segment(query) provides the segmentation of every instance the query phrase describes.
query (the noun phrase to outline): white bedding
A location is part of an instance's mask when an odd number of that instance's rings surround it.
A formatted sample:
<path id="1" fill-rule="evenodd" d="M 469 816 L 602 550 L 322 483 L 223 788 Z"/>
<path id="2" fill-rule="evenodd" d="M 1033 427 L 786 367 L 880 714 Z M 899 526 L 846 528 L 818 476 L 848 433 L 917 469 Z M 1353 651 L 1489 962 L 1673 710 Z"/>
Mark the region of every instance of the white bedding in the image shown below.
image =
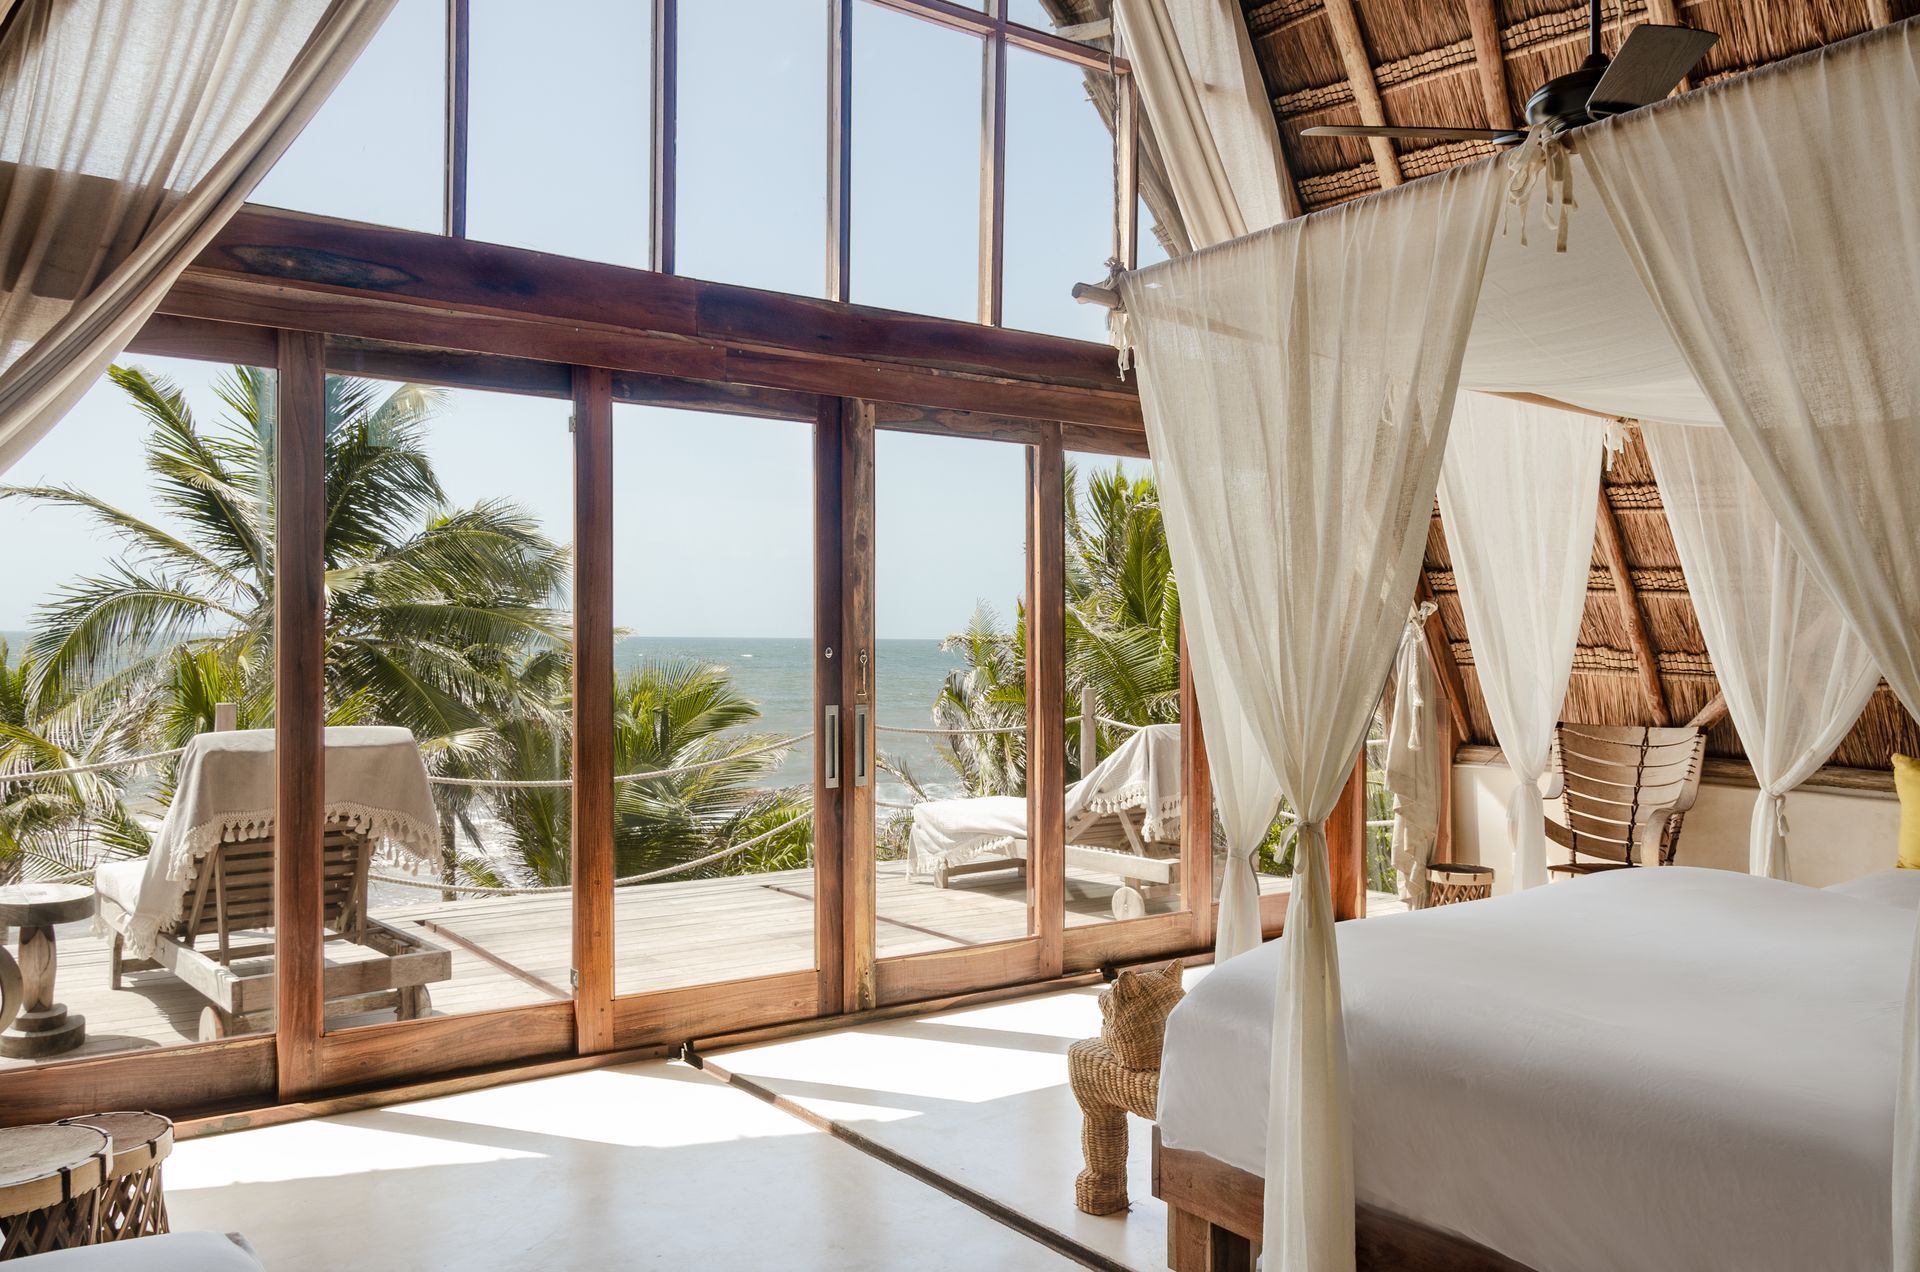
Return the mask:
<path id="1" fill-rule="evenodd" d="M 1911 913 L 1920 907 L 1920 869 L 1895 869 L 1884 870 L 1828 887 L 1824 891 L 1853 898 L 1902 908 Z"/>
<path id="2" fill-rule="evenodd" d="M 1893 1100 L 1915 911 L 1869 898 L 1723 871 L 1665 868 L 1615 871 L 1484 901 L 1339 926 L 1341 972 L 1352 1073 L 1357 1199 L 1485 1244 L 1541 1272 L 1839 1272 L 1889 1266 Z M 1216 968 L 1179 1004 L 1169 1022 L 1158 1118 L 1164 1143 L 1261 1172 L 1268 1073 L 1278 941 Z"/>

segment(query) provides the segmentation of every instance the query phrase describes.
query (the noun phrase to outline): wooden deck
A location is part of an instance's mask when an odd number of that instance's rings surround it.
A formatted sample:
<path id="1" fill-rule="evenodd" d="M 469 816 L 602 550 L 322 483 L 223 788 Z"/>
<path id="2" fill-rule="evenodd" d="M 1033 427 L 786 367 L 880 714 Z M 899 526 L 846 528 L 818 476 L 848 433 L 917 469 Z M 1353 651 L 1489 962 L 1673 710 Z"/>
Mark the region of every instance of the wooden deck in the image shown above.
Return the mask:
<path id="1" fill-rule="evenodd" d="M 624 995 L 800 970 L 814 967 L 814 881 L 810 870 L 622 888 L 615 892 L 615 993 Z M 453 978 L 431 987 L 433 1011 L 448 1014 L 567 998 L 571 948 L 568 893 L 399 905 L 375 903 L 374 914 L 397 927 L 412 926 L 453 953 Z M 60 1060 L 168 1045 L 195 1039 L 203 1000 L 164 970 L 128 973 L 122 991 L 109 989 L 107 942 L 81 923 L 60 928 L 57 997 L 87 1020 L 88 1042 Z M 882 958 L 964 947 L 1022 936 L 1027 929 L 1024 876 L 1011 869 L 956 878 L 944 889 L 907 877 L 904 861 L 878 863 L 878 952 Z M 1110 922 L 1114 881 L 1070 875 L 1066 882 L 1067 923 L 1072 926 Z M 330 944 L 329 960 L 358 958 L 360 950 Z M 329 1020 L 330 1025 L 372 1023 L 385 1015 Z M 1266 877 L 1262 891 L 1285 891 L 1288 879 Z M 0 1069 L 32 1062 L 0 1060 Z"/>

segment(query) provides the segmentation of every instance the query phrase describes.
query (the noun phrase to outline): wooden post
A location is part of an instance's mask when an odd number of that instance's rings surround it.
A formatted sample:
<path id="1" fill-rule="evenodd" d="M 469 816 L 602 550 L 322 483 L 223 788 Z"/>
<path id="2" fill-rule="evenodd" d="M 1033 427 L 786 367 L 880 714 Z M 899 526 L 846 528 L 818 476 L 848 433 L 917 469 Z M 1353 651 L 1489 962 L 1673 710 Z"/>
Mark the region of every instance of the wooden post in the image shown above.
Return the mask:
<path id="1" fill-rule="evenodd" d="M 1365 916 L 1367 873 L 1365 867 L 1367 756 L 1363 745 L 1352 773 L 1326 825 L 1330 877 L 1334 916 L 1337 921 Z"/>
<path id="2" fill-rule="evenodd" d="M 1028 448 L 1029 531 L 1027 747 L 1026 783 L 1029 838 L 1029 931 L 1040 938 L 1043 975 L 1059 975 L 1064 962 L 1065 719 L 1064 614 L 1065 592 L 1065 537 L 1064 452 L 1058 425 L 1048 425 L 1040 442 Z"/>
<path id="3" fill-rule="evenodd" d="M 678 0 L 653 0 L 651 183 L 651 260 L 654 271 L 671 274 L 676 270 L 677 210 L 677 70 L 678 66 L 677 27 Z"/>
<path id="4" fill-rule="evenodd" d="M 1500 36 L 1500 24 L 1495 0 L 1467 0 L 1471 37 L 1482 95 L 1487 128 L 1511 128 L 1516 125 L 1510 99 L 1505 59 Z"/>
<path id="5" fill-rule="evenodd" d="M 213 723 L 213 732 L 225 732 L 237 730 L 237 705 L 229 702 L 215 703 Z"/>
<path id="6" fill-rule="evenodd" d="M 821 1015 L 845 1011 L 847 911 L 845 897 L 854 864 L 848 855 L 845 841 L 844 794 L 851 782 L 851 713 L 847 710 L 842 673 L 850 643 L 843 631 L 842 473 L 843 413 L 852 409 L 841 397 L 822 397 L 814 432 L 814 699 L 815 755 L 813 832 L 816 886 L 815 941 Z"/>
<path id="7" fill-rule="evenodd" d="M 445 124 L 445 187 L 443 196 L 444 232 L 453 238 L 463 238 L 467 235 L 470 96 L 470 0 L 447 0 L 447 58 Z"/>
<path id="8" fill-rule="evenodd" d="M 840 665 L 844 760 L 841 793 L 843 860 L 842 890 L 843 970 L 842 1005 L 848 1011 L 871 1009 L 878 1004 L 876 975 L 877 899 L 875 823 L 877 785 L 873 773 L 879 701 L 877 691 L 878 656 L 875 647 L 875 439 L 873 406 L 863 401 L 848 401 L 842 409 L 840 462 L 842 577 L 841 623 L 845 648 L 835 661 Z M 864 755 L 868 777 L 862 782 L 859 766 Z"/>
<path id="9" fill-rule="evenodd" d="M 1217 914 L 1213 899 L 1213 793 L 1197 693 L 1191 670 L 1191 657 L 1183 627 L 1180 638 L 1180 667 L 1179 704 L 1181 736 L 1181 807 L 1182 899 L 1192 915 L 1192 940 L 1195 948 L 1208 948 L 1215 942 Z"/>
<path id="10" fill-rule="evenodd" d="M 856 0 L 828 0 L 829 50 L 827 254 L 826 299 L 844 301 L 850 298 L 851 216 L 852 55 L 853 24 L 852 13 Z"/>
<path id="11" fill-rule="evenodd" d="M 572 374 L 574 417 L 574 538 L 573 783 L 571 791 L 573 914 L 572 950 L 576 1045 L 581 1054 L 613 1049 L 613 731 L 613 440 L 611 373 L 601 368 L 575 367 Z"/>
<path id="12" fill-rule="evenodd" d="M 283 330 L 279 335 L 275 420 L 275 547 L 274 622 L 276 762 L 274 894 L 275 945 L 275 1022 L 278 1094 L 282 1101 L 298 1100 L 322 1087 L 319 1047 L 324 1025 L 323 930 L 323 849 L 325 741 L 325 449 L 326 403 L 324 336 Z"/>
<path id="13" fill-rule="evenodd" d="M 1005 38 L 995 33 L 983 40 L 980 208 L 979 212 L 978 321 L 989 326 L 1000 326 L 1003 316 L 1004 213 L 1006 152 L 1005 89 L 1007 48 Z"/>

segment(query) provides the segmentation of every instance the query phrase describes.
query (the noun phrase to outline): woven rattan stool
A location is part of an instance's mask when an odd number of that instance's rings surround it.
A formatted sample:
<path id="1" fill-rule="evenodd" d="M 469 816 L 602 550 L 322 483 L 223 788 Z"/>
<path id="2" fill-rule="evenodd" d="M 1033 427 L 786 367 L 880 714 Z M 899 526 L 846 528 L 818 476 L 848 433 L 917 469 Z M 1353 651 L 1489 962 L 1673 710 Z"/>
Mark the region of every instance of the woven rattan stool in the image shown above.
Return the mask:
<path id="1" fill-rule="evenodd" d="M 114 1112 L 67 1119 L 61 1125 L 89 1126 L 106 1134 L 111 1142 L 111 1157 L 106 1180 L 99 1191 L 96 1241 L 102 1243 L 164 1233 L 169 1230 L 161 1176 L 161 1164 L 173 1149 L 173 1126 L 169 1118 L 150 1112 Z"/>
<path id="2" fill-rule="evenodd" d="M 1427 867 L 1428 889 L 1427 907 L 1431 907 L 1487 898 L 1492 895 L 1494 871 L 1489 865 L 1449 864 L 1432 864 Z"/>
<path id="3" fill-rule="evenodd" d="M 107 1172 L 112 1147 L 106 1134 L 92 1127 L 51 1124 L 0 1129 L 0 1261 L 93 1243 L 97 1227 L 97 1198 Z"/>
<path id="4" fill-rule="evenodd" d="M 1100 996 L 1103 1023 L 1101 1037 L 1075 1042 L 1068 1051 L 1069 1083 L 1083 1114 L 1082 1146 L 1086 1165 L 1075 1179 L 1075 1206 L 1085 1214 L 1108 1215 L 1128 1209 L 1127 1181 L 1128 1112 L 1150 1120 L 1155 1118 L 1166 1017 L 1182 996 L 1183 966 L 1178 960 L 1158 970 L 1123 972 Z"/>

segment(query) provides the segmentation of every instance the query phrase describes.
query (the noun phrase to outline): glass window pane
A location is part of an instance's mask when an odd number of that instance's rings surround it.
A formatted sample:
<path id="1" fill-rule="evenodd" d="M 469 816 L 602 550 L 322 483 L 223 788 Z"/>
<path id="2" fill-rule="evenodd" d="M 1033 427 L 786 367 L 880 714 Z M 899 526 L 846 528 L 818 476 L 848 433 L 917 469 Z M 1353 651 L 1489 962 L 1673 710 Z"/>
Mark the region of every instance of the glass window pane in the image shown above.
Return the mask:
<path id="1" fill-rule="evenodd" d="M 652 6 L 621 0 L 550 0 L 534 8 L 511 0 L 475 0 L 471 7 L 468 232 L 472 238 L 639 268 L 649 264 Z"/>
<path id="2" fill-rule="evenodd" d="M 328 470 L 330 494 L 328 704 L 331 724 L 400 726 L 409 732 L 429 774 L 439 841 L 427 847 L 390 842 L 372 870 L 367 911 L 392 940 L 447 956 L 420 993 L 403 993 L 396 1004 L 328 1021 L 334 1027 L 570 998 L 571 906 L 569 893 L 543 891 L 569 882 L 568 789 L 513 785 L 569 779 L 571 626 L 569 604 L 572 517 L 570 401 L 330 376 Z M 329 957 L 361 956 L 350 944 Z"/>
<path id="3" fill-rule="evenodd" d="M 1142 267 L 1166 260 L 1170 257 L 1158 233 L 1158 223 L 1144 196 L 1137 202 L 1137 266 Z"/>
<path id="4" fill-rule="evenodd" d="M 398 0 L 386 22 L 325 104 L 250 197 L 256 203 L 427 232 L 441 232 L 444 226 L 446 57 L 446 8 L 444 0 Z"/>
<path id="5" fill-rule="evenodd" d="M 677 273 L 809 296 L 825 295 L 828 79 L 828 15 L 824 0 L 731 0 L 680 5 L 678 142 Z"/>
<path id="6" fill-rule="evenodd" d="M 615 796 L 615 993 L 623 995 L 809 969 L 815 966 L 812 843 L 814 641 L 811 429 L 807 423 L 620 405 L 615 406 L 615 595 L 615 767 L 619 775 L 688 768 L 656 779 L 621 782 Z"/>
<path id="7" fill-rule="evenodd" d="M 1009 20 L 1045 31 L 1054 30 L 1056 23 L 1056 14 L 1051 10 L 1065 7 L 1064 0 L 1009 0 L 1007 15 Z"/>
<path id="8" fill-rule="evenodd" d="M 1089 96 L 1088 72 L 1068 63 L 1016 48 L 1008 50 L 1005 256 L 1003 318 L 1005 326 L 1104 342 L 1107 310 L 1077 303 L 1070 293 L 1075 281 L 1099 281 L 1113 252 L 1114 189 L 1112 136 Z"/>
<path id="9" fill-rule="evenodd" d="M 1093 454 L 1067 455 L 1065 629 L 1068 708 L 1066 903 L 1069 926 L 1181 910 L 1181 755 L 1179 610 L 1153 469 L 1150 461 Z"/>
<path id="10" fill-rule="evenodd" d="M 983 48 L 981 39 L 864 2 L 854 12 L 853 58 L 852 223 L 851 300 L 861 304 L 966 320 L 977 318 Z"/>
<path id="11" fill-rule="evenodd" d="M 881 431 L 876 438 L 876 709 L 878 730 L 877 935 L 879 957 L 928 952 L 1020 937 L 1029 933 L 1025 860 L 1027 671 L 1023 617 L 1026 562 L 1026 447 L 1012 444 Z M 955 533 L 956 516 L 964 516 L 965 533 Z"/>
<path id="12" fill-rule="evenodd" d="M 168 846 L 237 812 L 212 788 L 174 840 L 163 833 L 182 763 L 170 753 L 215 728 L 219 703 L 234 704 L 235 726 L 271 732 L 274 720 L 272 651 L 273 573 L 258 549 L 271 538 L 274 373 L 261 369 L 129 354 L 9 471 L 0 506 L 0 537 L 16 547 L 0 566 L 1 771 L 16 775 L 108 762 L 122 764 L 94 775 L 11 781 L 0 787 L 0 885 L 46 883 L 51 889 L 36 917 L 5 934 L 28 975 L 44 950 L 52 953 L 51 984 L 36 992 L 0 1043 L 0 1069 L 270 1031 L 270 1017 L 258 1011 L 225 1017 L 183 977 L 147 961 L 163 943 L 182 958 L 195 930 L 209 978 L 218 923 L 170 916 L 164 890 L 214 877 L 224 853 L 245 857 L 256 877 L 272 868 L 272 833 L 231 843 L 175 872 Z M 127 938 L 139 913 L 162 921 L 156 946 L 127 948 L 132 965 L 113 976 L 111 941 L 92 927 L 97 906 L 101 924 Z M 230 969 L 247 1002 L 271 1003 L 273 959 L 241 958 Z M 258 908 L 228 929 L 236 944 L 260 943 Z M 271 742 L 254 774 L 272 787 Z"/>

